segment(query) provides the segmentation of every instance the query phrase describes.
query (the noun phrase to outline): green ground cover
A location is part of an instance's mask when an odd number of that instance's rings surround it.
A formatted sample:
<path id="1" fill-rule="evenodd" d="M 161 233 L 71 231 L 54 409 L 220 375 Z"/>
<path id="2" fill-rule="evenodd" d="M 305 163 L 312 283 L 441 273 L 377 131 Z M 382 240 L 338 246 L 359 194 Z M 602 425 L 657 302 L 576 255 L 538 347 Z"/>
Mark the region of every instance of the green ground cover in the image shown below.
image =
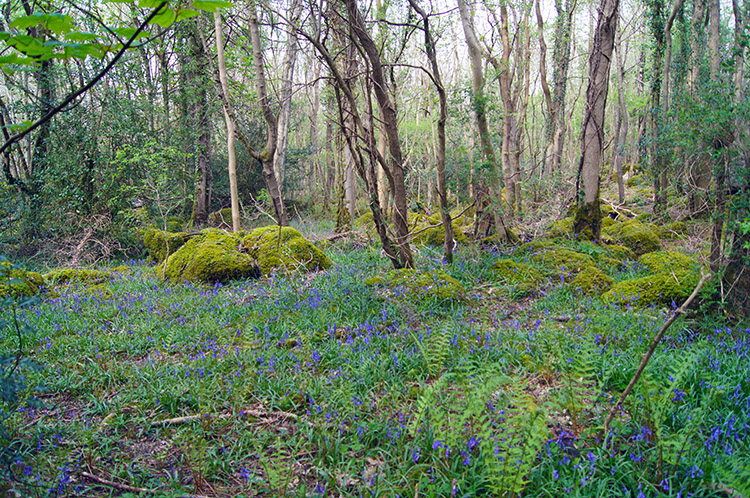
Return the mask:
<path id="1" fill-rule="evenodd" d="M 390 270 L 376 250 L 343 243 L 326 250 L 334 266 L 320 273 L 276 275 L 209 286 L 165 283 L 147 264 L 131 263 L 132 271 L 115 271 L 104 285 L 111 293 L 88 292 L 84 286 L 67 286 L 22 308 L 5 299 L 0 348 L 7 355 L 18 348 L 13 313 L 22 327 L 25 355 L 44 368 L 24 370 L 29 388 L 16 400 L 3 401 L 1 438 L 8 464 L 0 472 L 0 490 L 15 490 L 22 496 L 137 496 L 137 492 L 97 482 L 89 476 L 153 491 L 152 496 L 593 496 L 747 496 L 750 479 L 750 331 L 683 317 L 672 327 L 616 421 L 606 446 L 598 434 L 614 397 L 623 391 L 650 341 L 672 312 L 670 305 L 642 307 L 603 302 L 596 293 L 582 293 L 570 284 L 569 269 L 544 267 L 544 260 L 519 250 L 459 248 L 454 266 L 442 265 L 437 248 L 419 250 L 419 271 L 439 270 L 459 282 L 467 292 L 454 299 L 404 286 L 371 283 Z M 533 289 L 497 275 L 497 260 L 512 260 L 536 269 Z M 605 268 L 615 282 L 647 276 L 647 268 L 633 261 Z M 41 403 L 25 404 L 34 395 Z"/>

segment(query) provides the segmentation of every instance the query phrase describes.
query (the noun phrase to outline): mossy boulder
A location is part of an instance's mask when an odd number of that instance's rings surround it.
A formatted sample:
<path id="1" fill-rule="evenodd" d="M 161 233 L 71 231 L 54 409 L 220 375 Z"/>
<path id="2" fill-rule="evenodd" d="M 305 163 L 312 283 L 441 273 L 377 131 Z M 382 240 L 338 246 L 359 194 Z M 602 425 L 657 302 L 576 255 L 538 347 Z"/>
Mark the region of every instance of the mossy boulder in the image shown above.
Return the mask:
<path id="1" fill-rule="evenodd" d="M 676 273 L 697 272 L 699 265 L 696 260 L 680 252 L 674 251 L 656 251 L 641 256 L 638 261 L 647 268 L 651 273 Z"/>
<path id="2" fill-rule="evenodd" d="M 153 228 L 149 228 L 144 231 L 143 240 L 144 244 L 148 250 L 150 260 L 158 263 L 162 262 L 186 243 L 188 238 L 187 234 L 183 232 L 171 233 Z"/>
<path id="3" fill-rule="evenodd" d="M 580 290 L 583 294 L 592 295 L 601 294 L 609 289 L 613 285 L 614 280 L 597 267 L 591 266 L 587 266 L 576 275 L 571 282 L 571 287 Z"/>
<path id="4" fill-rule="evenodd" d="M 408 215 L 410 232 L 414 234 L 412 237 L 412 243 L 419 245 L 442 246 L 445 240 L 445 231 L 442 225 L 440 213 L 429 216 L 417 213 L 411 213 Z M 454 221 L 450 224 L 452 226 L 455 240 L 460 243 L 465 243 L 468 239 L 462 231 L 462 226 Z"/>
<path id="5" fill-rule="evenodd" d="M 464 299 L 466 295 L 466 290 L 457 280 L 440 270 L 431 270 L 427 272 L 422 272 L 412 269 L 401 269 L 389 272 L 383 277 L 376 277 L 366 280 L 371 285 L 382 284 L 389 288 L 397 296 L 402 296 L 416 300 L 433 299 L 454 301 Z"/>
<path id="6" fill-rule="evenodd" d="M 242 238 L 242 247 L 256 260 L 262 275 L 268 275 L 276 271 L 283 271 L 290 272 L 300 270 L 315 271 L 329 268 L 332 263 L 323 251 L 304 238 L 296 229 L 289 227 L 270 226 L 253 230 L 249 234 Z"/>
<path id="7" fill-rule="evenodd" d="M 579 272 L 589 266 L 595 266 L 594 258 L 587 254 L 583 254 L 569 249 L 558 247 L 551 247 L 532 256 L 531 259 L 545 266 L 553 273 L 557 273 L 562 274 L 566 273 L 574 274 Z"/>
<path id="8" fill-rule="evenodd" d="M 63 268 L 54 270 L 45 275 L 45 279 L 54 285 L 64 285 L 79 284 L 85 286 L 91 286 L 101 284 L 110 280 L 111 276 L 110 272 L 90 269 L 72 268 Z"/>
<path id="9" fill-rule="evenodd" d="M 166 231 L 170 233 L 176 233 L 183 232 L 186 224 L 185 221 L 177 217 L 169 217 L 166 221 L 165 226 L 166 224 Z"/>
<path id="10" fill-rule="evenodd" d="M 0 264 L 0 299 L 10 297 L 14 298 L 29 297 L 39 294 L 45 287 L 45 278 L 39 273 L 18 268 L 14 268 L 10 262 L 3 260 Z"/>
<path id="11" fill-rule="evenodd" d="M 684 236 L 687 232 L 687 224 L 682 221 L 678 221 L 667 224 L 662 230 L 662 234 L 664 238 L 672 239 L 677 238 Z"/>
<path id="12" fill-rule="evenodd" d="M 670 305 L 679 304 L 688 297 L 697 284 L 700 277 L 696 271 L 686 273 L 662 273 L 620 282 L 613 285 L 610 290 L 601 297 L 604 301 L 624 305 L 633 305 L 646 306 L 662 304 Z"/>
<path id="13" fill-rule="evenodd" d="M 556 221 L 551 224 L 546 233 L 547 238 L 568 238 L 572 237 L 573 233 L 574 223 L 574 218 L 570 217 L 567 217 Z"/>
<path id="14" fill-rule="evenodd" d="M 210 226 L 219 228 L 228 229 L 232 229 L 232 215 L 231 208 L 225 208 L 218 211 L 210 213 L 207 220 Z"/>
<path id="15" fill-rule="evenodd" d="M 508 285 L 512 286 L 517 290 L 526 293 L 531 292 L 538 288 L 543 279 L 542 274 L 535 268 L 529 264 L 516 262 L 509 259 L 502 259 L 497 261 L 493 264 L 492 269 L 495 279 Z"/>
<path id="16" fill-rule="evenodd" d="M 603 229 L 603 238 L 608 242 L 618 242 L 632 250 L 635 254 L 640 256 L 649 252 L 656 251 L 661 248 L 661 243 L 658 234 L 658 228 L 648 224 L 635 220 L 629 220 L 624 222 L 611 225 Z"/>
<path id="17" fill-rule="evenodd" d="M 635 260 L 636 256 L 634 252 L 629 248 L 625 246 L 616 244 L 612 244 L 604 246 L 609 256 L 619 261 L 624 261 Z"/>
<path id="18" fill-rule="evenodd" d="M 166 260 L 164 272 L 166 279 L 173 283 L 179 283 L 185 281 L 207 283 L 226 282 L 234 279 L 249 278 L 256 278 L 260 276 L 260 270 L 253 255 L 241 251 L 241 238 L 225 231 L 214 229 L 205 229 L 198 235 L 191 238 Z"/>

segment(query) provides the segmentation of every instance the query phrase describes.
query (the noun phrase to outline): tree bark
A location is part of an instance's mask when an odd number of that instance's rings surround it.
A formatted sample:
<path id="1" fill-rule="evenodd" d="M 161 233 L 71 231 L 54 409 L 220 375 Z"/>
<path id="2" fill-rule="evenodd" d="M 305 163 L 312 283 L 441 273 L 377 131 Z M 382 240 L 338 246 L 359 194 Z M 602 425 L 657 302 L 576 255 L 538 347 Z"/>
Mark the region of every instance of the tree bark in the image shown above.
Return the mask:
<path id="1" fill-rule="evenodd" d="M 584 116 L 581 134 L 581 153 L 577 177 L 578 207 L 573 228 L 576 234 L 585 234 L 595 241 L 599 242 L 601 233 L 601 212 L 599 202 L 600 176 L 604 137 L 604 122 L 609 80 L 610 63 L 614 44 L 619 0 L 601 0 L 600 8 L 589 61 L 589 75 Z"/>

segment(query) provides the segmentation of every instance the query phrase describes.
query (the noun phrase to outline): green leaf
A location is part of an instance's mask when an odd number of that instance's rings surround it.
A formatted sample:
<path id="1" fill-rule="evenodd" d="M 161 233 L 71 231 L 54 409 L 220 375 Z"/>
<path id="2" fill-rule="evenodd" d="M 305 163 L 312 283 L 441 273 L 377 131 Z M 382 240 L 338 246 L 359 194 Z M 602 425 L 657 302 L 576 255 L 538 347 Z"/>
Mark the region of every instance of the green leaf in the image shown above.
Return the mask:
<path id="1" fill-rule="evenodd" d="M 176 18 L 176 14 L 174 9 L 165 9 L 154 17 L 152 19 L 149 24 L 156 24 L 164 28 L 168 28 L 175 22 Z"/>
<path id="2" fill-rule="evenodd" d="M 11 131 L 16 132 L 22 131 L 29 127 L 33 122 L 29 120 L 30 121 L 26 121 L 19 123 L 15 123 L 7 125 L 6 126 L 7 129 Z"/>
<path id="3" fill-rule="evenodd" d="M 44 13 L 34 13 L 27 16 L 19 17 L 10 22 L 10 27 L 20 29 L 26 29 L 40 24 L 45 28 L 54 33 L 59 34 L 73 29 L 74 25 L 74 19 L 67 15 L 59 13 L 48 14 Z"/>
<path id="4" fill-rule="evenodd" d="M 124 38 L 129 39 L 138 31 L 134 28 L 128 27 L 120 27 L 113 29 L 113 31 Z M 150 36 L 150 34 L 142 30 L 135 39 L 139 39 L 144 38 Z"/>
<path id="5" fill-rule="evenodd" d="M 193 0 L 193 8 L 201 10 L 211 12 L 216 12 L 220 8 L 228 8 L 232 7 L 233 3 L 223 0 Z"/>
<path id="6" fill-rule="evenodd" d="M 139 0 L 138 5 L 142 8 L 155 8 L 161 5 L 163 1 L 159 0 Z"/>
<path id="7" fill-rule="evenodd" d="M 184 9 L 176 9 L 177 15 L 175 22 L 178 22 L 184 19 L 188 19 L 200 15 L 198 14 L 200 13 L 195 10 L 191 9 L 186 9 L 182 8 Z"/>
<path id="8" fill-rule="evenodd" d="M 94 41 L 98 39 L 98 35 L 96 33 L 86 32 L 82 32 L 74 31 L 66 34 L 65 38 L 71 42 L 75 42 Z"/>
<path id="9" fill-rule="evenodd" d="M 17 50 L 29 56 L 40 56 L 47 55 L 51 56 L 53 52 L 51 47 L 45 46 L 37 39 L 29 35 L 17 35 L 7 40 L 8 45 L 13 46 Z"/>

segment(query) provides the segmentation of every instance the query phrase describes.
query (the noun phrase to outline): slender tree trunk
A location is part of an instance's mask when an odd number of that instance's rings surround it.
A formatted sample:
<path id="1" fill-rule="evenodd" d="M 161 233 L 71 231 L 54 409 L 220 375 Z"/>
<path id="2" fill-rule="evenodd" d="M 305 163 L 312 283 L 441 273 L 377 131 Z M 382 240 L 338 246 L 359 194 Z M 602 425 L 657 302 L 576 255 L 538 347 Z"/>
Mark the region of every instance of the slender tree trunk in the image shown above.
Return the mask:
<path id="1" fill-rule="evenodd" d="M 446 125 L 448 113 L 446 93 L 442 82 L 438 64 L 435 44 L 432 35 L 427 14 L 420 8 L 415 0 L 408 0 L 412 7 L 422 18 L 426 52 L 431 65 L 432 79 L 438 93 L 438 98 L 440 106 L 440 112 L 437 124 L 436 169 L 437 177 L 437 187 L 441 212 L 441 218 L 443 225 L 445 237 L 444 244 L 444 259 L 449 264 L 453 262 L 453 254 L 454 238 L 450 208 L 448 204 L 445 171 L 446 149 Z"/>
<path id="2" fill-rule="evenodd" d="M 486 115 L 486 105 L 484 93 L 484 79 L 481 50 L 476 36 L 465 0 L 458 0 L 459 11 L 463 28 L 469 51 L 472 73 L 473 102 L 480 139 L 480 143 L 483 157 L 489 167 L 489 178 L 490 192 L 493 200 L 492 213 L 499 241 L 510 237 L 509 231 L 504 220 L 502 192 L 500 185 L 500 173 L 493 145 L 492 146 Z M 478 215 L 481 207 L 478 202 L 477 209 Z"/>
<path id="3" fill-rule="evenodd" d="M 221 16 L 218 9 L 214 13 L 215 39 L 216 40 L 218 71 L 221 89 L 223 97 L 222 101 L 226 103 L 223 107 L 227 133 L 228 170 L 229 174 L 230 192 L 232 219 L 232 228 L 234 233 L 238 233 L 241 229 L 237 180 L 235 142 L 236 126 L 229 105 L 228 81 L 224 50 L 223 33 Z"/>
<path id="4" fill-rule="evenodd" d="M 574 225 L 575 234 L 585 234 L 588 230 L 592 240 L 599 241 L 601 232 L 601 212 L 599 201 L 601 162 L 604 142 L 604 122 L 609 80 L 609 72 L 615 37 L 619 0 L 601 0 L 589 62 L 589 75 L 585 111 L 581 133 L 581 156 L 578 168 L 577 182 L 578 204 Z"/>
<path id="5" fill-rule="evenodd" d="M 289 20 L 292 24 L 287 30 L 286 50 L 282 68 L 282 78 L 281 103 L 278 120 L 278 142 L 273 159 L 273 169 L 279 185 L 280 194 L 283 196 L 284 191 L 285 163 L 288 144 L 288 138 L 291 113 L 293 79 L 298 46 L 297 34 L 294 26 L 298 21 L 302 5 L 300 0 L 292 0 L 289 10 Z"/>
<path id="6" fill-rule="evenodd" d="M 625 76 L 625 64 L 626 54 L 623 50 L 622 45 L 622 30 L 620 26 L 618 30 L 616 45 L 617 78 L 618 100 L 618 132 L 616 135 L 617 146 L 614 153 L 614 162 L 617 179 L 618 191 L 618 202 L 622 205 L 625 201 L 625 191 L 623 173 L 623 163 L 627 141 L 628 125 L 628 113 L 625 100 L 624 78 Z"/>

